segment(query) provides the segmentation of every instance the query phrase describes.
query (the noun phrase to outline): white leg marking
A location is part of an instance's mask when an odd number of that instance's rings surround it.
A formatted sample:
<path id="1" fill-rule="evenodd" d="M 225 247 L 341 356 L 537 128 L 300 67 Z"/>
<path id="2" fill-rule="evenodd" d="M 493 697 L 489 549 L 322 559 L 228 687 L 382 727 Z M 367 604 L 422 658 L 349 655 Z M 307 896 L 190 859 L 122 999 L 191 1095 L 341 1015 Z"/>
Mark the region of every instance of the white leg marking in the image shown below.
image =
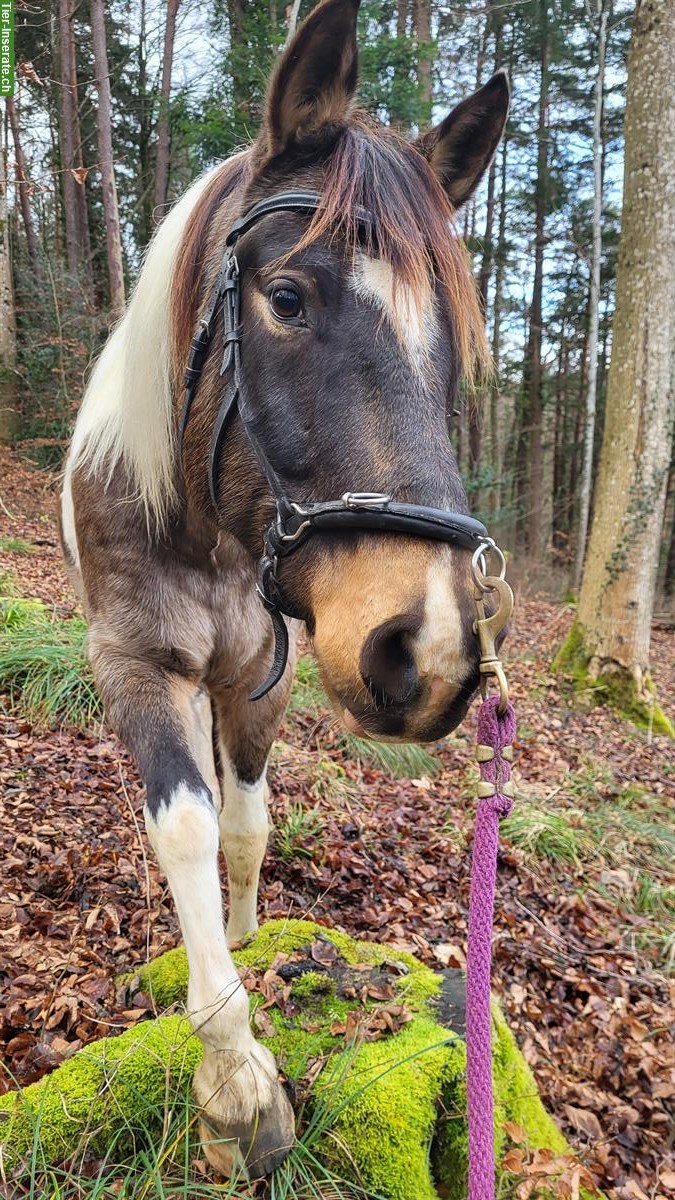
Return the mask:
<path id="1" fill-rule="evenodd" d="M 268 790 L 265 773 L 253 785 L 239 781 L 234 771 L 225 747 L 221 742 L 222 784 L 222 806 L 219 822 L 221 843 L 227 864 L 228 872 L 230 909 L 226 935 L 230 944 L 241 939 L 244 935 L 258 928 L 257 903 L 260 870 L 268 839 L 270 826 L 267 804 Z"/>
<path id="2" fill-rule="evenodd" d="M 218 826 L 216 813 L 207 791 L 196 792 L 181 783 L 160 807 L 155 818 L 146 808 L 146 825 L 149 838 L 168 881 L 176 905 L 189 963 L 188 1009 L 193 1027 L 206 1047 L 216 1050 L 249 1046 L 251 1039 L 248 1022 L 248 1000 L 227 947 L 223 924 L 222 899 L 217 863 L 218 845 Z"/>

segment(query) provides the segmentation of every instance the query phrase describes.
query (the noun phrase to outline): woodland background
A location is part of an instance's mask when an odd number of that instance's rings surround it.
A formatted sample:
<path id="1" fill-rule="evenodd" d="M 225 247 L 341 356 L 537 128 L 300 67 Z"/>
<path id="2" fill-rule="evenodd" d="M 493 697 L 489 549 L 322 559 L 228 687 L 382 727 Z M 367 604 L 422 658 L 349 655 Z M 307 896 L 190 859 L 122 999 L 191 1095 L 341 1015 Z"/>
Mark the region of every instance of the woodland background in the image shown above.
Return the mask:
<path id="1" fill-rule="evenodd" d="M 580 524 L 591 497 L 604 423 L 620 221 L 627 55 L 633 6 L 630 0 L 453 0 L 451 6 L 434 0 L 364 1 L 361 16 L 361 96 L 383 120 L 414 133 L 504 66 L 512 79 L 513 104 L 506 136 L 481 192 L 458 219 L 471 249 L 497 368 L 494 380 L 484 391 L 481 417 L 464 404 L 454 434 L 473 509 L 490 518 L 491 528 L 513 550 L 526 550 L 538 582 L 550 583 L 552 566 L 558 591 L 580 580 L 573 566 Z M 8 250 L 16 304 L 17 350 L 8 406 L 19 411 L 18 437 L 44 439 L 37 453 L 45 460 L 58 460 L 91 362 L 136 275 L 147 242 L 170 202 L 204 169 L 256 135 L 268 70 L 298 13 L 276 0 L 220 0 L 206 7 L 193 0 L 76 3 L 72 0 L 20 4 L 17 17 L 18 89 L 5 117 L 5 159 L 9 196 Z M 675 471 L 671 461 L 659 559 L 660 607 L 672 593 L 675 563 Z M 592 287 L 594 170 L 600 173 L 603 201 L 594 222 L 603 236 L 598 294 Z M 584 475 L 584 415 L 596 370 L 597 403 L 590 468 Z M 598 74 L 601 70 L 602 111 L 597 113 Z M 301 0 L 299 17 L 312 6 Z"/>
<path id="2" fill-rule="evenodd" d="M 675 957 L 674 711 L 675 473 L 672 451 L 675 356 L 675 7 L 672 0 L 400 0 L 395 4 L 363 0 L 361 18 L 361 98 L 385 120 L 415 133 L 504 65 L 513 81 L 513 105 L 504 141 L 481 191 L 457 220 L 472 253 L 497 369 L 481 395 L 482 417 L 465 401 L 452 429 L 471 505 L 513 557 L 508 570 L 519 594 L 507 647 L 511 690 L 520 715 L 516 751 L 517 806 L 502 827 L 493 983 L 543 1094 L 575 1153 L 556 1165 L 526 1148 L 516 1127 L 503 1166 L 503 1197 L 575 1199 L 588 1172 L 610 1200 L 669 1200 L 674 1195 L 672 1042 Z M 256 134 L 269 66 L 308 0 L 287 8 L 276 0 L 20 1 L 17 16 L 17 90 L 0 111 L 0 420 L 0 583 L 0 921 L 5 926 L 0 967 L 0 1093 L 33 1083 L 104 1033 L 130 1028 L 152 1016 L 152 1001 L 139 993 L 121 1002 L 114 982 L 120 973 L 178 943 L 180 936 L 169 893 L 140 832 L 144 790 L 133 763 L 105 727 L 85 654 L 86 625 L 64 577 L 54 518 L 60 465 L 89 369 L 132 287 L 148 240 L 167 208 L 198 173 Z M 475 772 L 472 723 L 430 749 L 363 743 L 336 729 L 310 656 L 304 656 L 270 767 L 273 832 L 261 882 L 261 918 L 305 915 L 413 951 L 435 966 L 463 966 Z M 98 1159 L 86 1145 L 57 1169 L 42 1159 L 39 1145 L 19 1180 L 6 1181 L 0 1155 L 0 1196 L 57 1200 L 220 1196 L 191 1135 L 193 1113 L 162 1111 L 163 1141 L 151 1136 L 131 1160 Z M 304 1120 L 288 1174 L 254 1196 L 285 1200 L 363 1197 L 344 1182 L 303 1176 L 312 1125 Z M 623 672 L 635 691 L 608 705 L 611 680 Z"/>

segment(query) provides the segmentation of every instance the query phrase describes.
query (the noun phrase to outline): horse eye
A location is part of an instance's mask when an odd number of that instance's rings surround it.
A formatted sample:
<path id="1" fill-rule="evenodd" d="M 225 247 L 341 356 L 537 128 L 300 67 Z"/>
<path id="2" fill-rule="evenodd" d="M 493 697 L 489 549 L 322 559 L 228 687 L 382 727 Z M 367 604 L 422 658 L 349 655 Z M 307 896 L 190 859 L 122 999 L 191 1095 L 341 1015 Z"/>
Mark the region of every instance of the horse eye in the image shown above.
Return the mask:
<path id="1" fill-rule="evenodd" d="M 296 318 L 301 314 L 302 308 L 301 296 L 295 288 L 289 285 L 274 288 L 270 295 L 270 306 L 275 316 L 282 320 L 288 320 Z"/>

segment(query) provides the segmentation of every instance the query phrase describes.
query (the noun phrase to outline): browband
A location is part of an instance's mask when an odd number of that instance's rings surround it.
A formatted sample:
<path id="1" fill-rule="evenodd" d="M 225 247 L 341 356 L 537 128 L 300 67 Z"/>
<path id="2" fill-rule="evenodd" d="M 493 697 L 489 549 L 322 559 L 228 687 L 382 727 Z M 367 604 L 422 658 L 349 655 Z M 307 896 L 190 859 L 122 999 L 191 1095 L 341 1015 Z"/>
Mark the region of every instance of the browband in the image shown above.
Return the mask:
<path id="1" fill-rule="evenodd" d="M 253 430 L 245 406 L 240 405 L 242 381 L 241 377 L 240 272 L 235 252 L 236 242 L 263 218 L 278 211 L 312 215 L 323 205 L 320 194 L 301 190 L 282 193 L 257 202 L 234 222 L 226 238 L 226 247 L 216 283 L 191 344 L 184 380 L 185 396 L 178 430 L 181 450 L 194 396 L 211 344 L 218 312 L 223 308 L 223 355 L 220 374 L 230 376 L 214 425 L 209 453 L 209 490 L 216 513 L 220 513 L 218 500 L 223 440 L 232 417 L 238 413 L 276 501 L 277 515 L 266 531 L 263 555 L 259 564 L 258 593 L 273 622 L 274 656 L 267 678 L 249 697 L 255 701 L 268 693 L 282 678 L 288 660 L 289 642 L 288 629 L 282 614 L 298 616 L 283 596 L 277 576 L 278 561 L 298 550 L 314 532 L 377 531 L 433 539 L 477 553 L 494 545 L 481 521 L 466 515 L 398 501 L 379 493 L 346 493 L 338 500 L 301 505 L 286 498 L 283 486 Z M 357 226 L 372 241 L 376 233 L 374 218 L 369 211 L 358 206 L 354 215 Z"/>

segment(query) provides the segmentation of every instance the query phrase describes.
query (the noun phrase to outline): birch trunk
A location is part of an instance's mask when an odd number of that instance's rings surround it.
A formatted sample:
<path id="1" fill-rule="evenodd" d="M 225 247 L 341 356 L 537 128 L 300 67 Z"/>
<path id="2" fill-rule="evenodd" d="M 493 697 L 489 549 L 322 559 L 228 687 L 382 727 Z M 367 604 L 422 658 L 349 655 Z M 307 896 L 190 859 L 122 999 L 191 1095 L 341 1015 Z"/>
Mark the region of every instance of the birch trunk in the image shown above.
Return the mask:
<path id="1" fill-rule="evenodd" d="M 579 503 L 580 507 L 573 589 L 578 592 L 582 577 L 591 502 L 596 413 L 599 327 L 599 300 L 602 245 L 603 156 L 602 122 L 608 11 L 604 0 L 596 0 L 598 20 L 598 58 L 596 80 L 593 131 L 593 152 L 594 184 L 592 226 L 592 248 L 590 278 L 590 304 L 588 350 L 588 373 L 586 397 L 582 477 Z"/>
<path id="2" fill-rule="evenodd" d="M 111 125 L 111 97 L 107 55 L 104 8 L 104 0 L 91 0 L 91 21 L 96 83 L 98 99 L 97 118 L 98 147 L 102 180 L 103 202 L 105 220 L 110 300 L 113 319 L 119 319 L 123 314 L 125 302 L 124 280 L 117 194 L 114 171 Z"/>
<path id="3" fill-rule="evenodd" d="M 8 222 L 7 189 L 7 156 L 5 111 L 0 113 L 0 441 L 7 439 L 14 430 L 16 415 L 15 400 L 16 386 L 16 332 L 15 309 Z"/>
<path id="4" fill-rule="evenodd" d="M 629 55 L 627 103 L 625 121 L 625 165 L 623 211 L 618 266 L 612 354 L 608 384 L 607 409 L 592 525 L 578 611 L 578 634 L 591 678 L 615 676 L 607 681 L 608 699 L 632 686 L 632 695 L 649 700 L 648 672 L 651 623 L 675 411 L 675 92 L 672 86 L 672 65 L 675 60 L 675 6 L 671 0 L 638 0 Z"/>
<path id="5" fill-rule="evenodd" d="M 157 149 L 154 202 L 157 220 L 161 220 L 162 215 L 161 208 L 166 202 L 168 186 L 170 149 L 170 99 L 176 20 L 180 0 L 168 0 L 167 7 L 160 95 L 160 105 L 157 132 Z"/>

